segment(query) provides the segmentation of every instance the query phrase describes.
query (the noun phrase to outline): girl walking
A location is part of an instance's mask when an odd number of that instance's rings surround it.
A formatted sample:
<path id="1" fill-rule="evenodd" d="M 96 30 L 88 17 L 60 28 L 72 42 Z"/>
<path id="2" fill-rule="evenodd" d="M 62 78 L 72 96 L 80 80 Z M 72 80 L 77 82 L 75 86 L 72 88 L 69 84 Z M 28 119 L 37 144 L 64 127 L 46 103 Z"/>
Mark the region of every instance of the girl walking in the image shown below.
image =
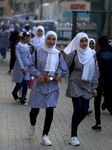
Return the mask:
<path id="1" fill-rule="evenodd" d="M 30 79 L 30 74 L 28 70 L 29 61 L 31 57 L 30 50 L 30 46 L 29 46 L 25 43 L 28 43 L 30 39 L 30 33 L 28 32 L 22 32 L 20 35 L 20 40 L 16 46 L 16 60 L 14 66 L 12 81 L 12 82 L 16 82 L 16 86 L 15 86 L 13 91 L 12 92 L 13 97 L 15 100 L 19 99 L 17 94 L 19 90 L 20 90 L 22 86 L 23 87 L 22 90 L 22 97 L 20 102 L 23 104 L 27 103 L 26 102 L 26 96 L 29 83 Z"/>
<path id="2" fill-rule="evenodd" d="M 82 32 L 78 33 L 70 43 L 64 50 L 65 54 L 70 54 L 65 58 L 69 68 L 70 69 L 72 65 L 72 70 L 68 80 L 68 85 L 66 93 L 66 96 L 71 98 L 72 99 L 73 109 L 72 121 L 71 128 L 71 133 L 70 144 L 75 146 L 80 145 L 80 143 L 77 137 L 78 137 L 77 133 L 79 124 L 83 121 L 86 116 L 88 112 L 89 99 L 93 98 L 92 97 L 97 95 L 97 93 L 96 89 L 98 85 L 98 80 L 99 74 L 98 67 L 95 55 L 95 51 L 92 51 L 89 47 L 88 37 L 87 34 L 86 34 Z"/>
<path id="3" fill-rule="evenodd" d="M 50 31 L 46 33 L 46 35 L 45 40 L 43 48 L 42 48 L 37 51 L 36 60 L 37 58 L 37 66 L 35 63 L 35 53 L 32 55 L 31 60 L 29 66 L 29 71 L 34 77 L 33 87 L 32 87 L 30 95 L 28 104 L 31 108 L 31 110 L 29 114 L 30 118 L 29 136 L 31 136 L 33 135 L 35 131 L 36 119 L 39 113 L 40 109 L 44 108 L 46 112 L 44 126 L 42 136 L 42 142 L 43 144 L 48 146 L 52 145 L 52 143 L 48 136 L 53 118 L 54 107 L 55 108 L 56 107 L 59 95 L 59 90 L 58 83 L 68 72 L 68 68 L 63 57 L 60 53 L 55 47 L 56 47 L 57 35 L 55 32 L 51 31 Z"/>

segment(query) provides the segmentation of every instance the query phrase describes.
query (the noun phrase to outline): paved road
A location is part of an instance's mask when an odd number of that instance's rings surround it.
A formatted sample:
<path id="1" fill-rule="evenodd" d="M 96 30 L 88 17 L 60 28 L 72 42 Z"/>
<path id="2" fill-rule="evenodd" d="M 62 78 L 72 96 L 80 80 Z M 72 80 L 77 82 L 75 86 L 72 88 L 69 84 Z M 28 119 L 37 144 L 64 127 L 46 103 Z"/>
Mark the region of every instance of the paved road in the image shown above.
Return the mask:
<path id="1" fill-rule="evenodd" d="M 63 82 L 59 85 L 60 87 L 60 95 L 58 104 L 56 110 L 55 108 L 54 118 L 49 136 L 53 143 L 53 146 L 49 147 L 40 144 L 41 142 L 41 135 L 43 127 L 44 119 L 44 110 L 41 110 L 39 115 L 37 119 L 36 130 L 35 135 L 31 138 L 29 138 L 27 133 L 29 125 L 29 116 L 28 116 L 30 109 L 28 106 L 24 106 L 14 101 L 12 97 L 11 93 L 14 87 L 14 83 L 11 83 L 12 75 L 7 74 L 9 63 L 9 53 L 8 51 L 6 60 L 4 63 L 1 59 L 0 62 L 0 150 L 77 150 L 112 150 L 112 118 L 110 114 L 106 111 L 102 111 L 102 131 L 95 131 L 91 130 L 91 126 L 95 123 L 94 117 L 94 113 L 86 117 L 86 118 L 81 124 L 79 128 L 78 136 L 81 144 L 79 147 L 75 147 L 68 144 L 68 143 L 70 136 L 70 126 L 71 126 L 70 122 L 72 113 L 72 109 L 71 100 L 65 97 L 65 93 L 67 84 L 67 76 L 66 78 L 61 81 Z M 93 100 L 91 100 L 91 107 L 93 110 Z M 29 89 L 28 94 L 28 96 L 30 91 Z"/>

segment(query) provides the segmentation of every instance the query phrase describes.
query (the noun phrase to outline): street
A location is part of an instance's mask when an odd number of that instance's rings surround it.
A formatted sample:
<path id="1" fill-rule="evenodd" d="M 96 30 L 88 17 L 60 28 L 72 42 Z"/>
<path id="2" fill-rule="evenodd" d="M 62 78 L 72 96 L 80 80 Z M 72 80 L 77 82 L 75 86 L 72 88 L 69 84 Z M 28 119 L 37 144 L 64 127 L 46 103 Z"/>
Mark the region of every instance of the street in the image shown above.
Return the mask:
<path id="1" fill-rule="evenodd" d="M 28 137 L 29 119 L 29 114 L 30 108 L 27 106 L 22 105 L 14 100 L 11 94 L 12 91 L 15 85 L 15 84 L 11 82 L 12 78 L 12 74 L 7 74 L 9 67 L 10 52 L 8 50 L 7 54 L 6 61 L 2 61 L 0 58 L 0 150 L 75 150 L 111 150 L 112 148 L 112 118 L 108 111 L 107 110 L 103 111 L 102 112 L 102 118 L 101 116 L 102 124 L 102 131 L 94 131 L 90 128 L 95 124 L 94 113 L 94 112 L 86 117 L 84 121 L 80 124 L 78 132 L 78 138 L 81 144 L 80 146 L 73 146 L 69 145 L 69 141 L 71 132 L 70 128 L 71 124 L 72 110 L 72 104 L 71 99 L 67 98 L 65 95 L 67 84 L 67 77 L 65 77 L 59 85 L 60 89 L 60 95 L 58 103 L 54 113 L 54 117 L 50 132 L 49 131 L 49 136 L 53 144 L 53 146 L 45 146 L 41 144 L 41 136 L 43 128 L 44 120 L 45 113 L 44 110 L 41 110 L 37 119 L 37 121 L 35 133 L 33 137 Z M 92 111 L 94 108 L 94 103 L 93 98 L 90 103 Z M 30 90 L 29 88 L 28 95 L 29 95 Z"/>

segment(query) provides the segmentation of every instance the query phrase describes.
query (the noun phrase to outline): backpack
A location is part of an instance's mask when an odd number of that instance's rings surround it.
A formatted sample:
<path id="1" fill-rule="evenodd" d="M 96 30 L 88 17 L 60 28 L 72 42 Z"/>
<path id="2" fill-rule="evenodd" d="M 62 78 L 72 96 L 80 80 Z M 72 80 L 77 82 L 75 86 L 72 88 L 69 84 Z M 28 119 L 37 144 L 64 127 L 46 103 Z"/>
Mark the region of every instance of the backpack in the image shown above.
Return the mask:
<path id="1" fill-rule="evenodd" d="M 74 54 L 71 66 L 69 68 L 69 78 L 74 68 L 74 61 L 77 51 L 75 49 L 75 54 Z"/>
<path id="2" fill-rule="evenodd" d="M 35 50 L 35 66 L 37 69 L 37 50 Z M 60 59 L 60 55 L 61 55 L 59 52 L 59 57 Z"/>

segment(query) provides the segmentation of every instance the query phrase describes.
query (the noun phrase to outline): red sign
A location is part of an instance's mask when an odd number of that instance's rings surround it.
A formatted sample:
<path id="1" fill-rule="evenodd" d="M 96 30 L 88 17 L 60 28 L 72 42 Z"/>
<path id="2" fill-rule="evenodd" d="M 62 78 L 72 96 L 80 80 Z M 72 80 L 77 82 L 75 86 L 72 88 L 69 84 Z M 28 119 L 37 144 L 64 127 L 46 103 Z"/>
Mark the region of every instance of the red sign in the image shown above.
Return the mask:
<path id="1" fill-rule="evenodd" d="M 84 4 L 72 4 L 71 7 L 71 9 L 78 9 L 85 10 L 86 9 L 86 5 Z"/>

